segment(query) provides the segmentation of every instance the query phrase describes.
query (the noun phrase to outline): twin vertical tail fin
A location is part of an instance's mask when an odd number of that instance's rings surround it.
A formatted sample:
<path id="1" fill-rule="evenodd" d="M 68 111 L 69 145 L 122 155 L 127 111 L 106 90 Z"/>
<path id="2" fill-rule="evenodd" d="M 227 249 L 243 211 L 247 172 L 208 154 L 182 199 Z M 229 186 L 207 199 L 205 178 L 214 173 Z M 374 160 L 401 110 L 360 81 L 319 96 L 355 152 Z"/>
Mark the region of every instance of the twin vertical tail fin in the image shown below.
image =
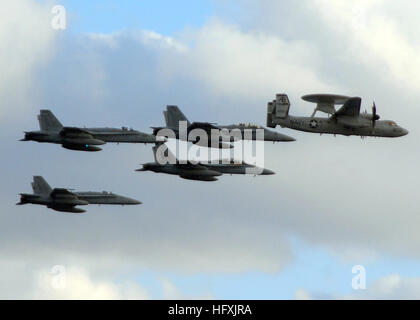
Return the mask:
<path id="1" fill-rule="evenodd" d="M 63 127 L 62 125 L 50 110 L 41 110 L 39 116 L 38 114 L 38 119 L 41 131 L 60 131 Z"/>
<path id="2" fill-rule="evenodd" d="M 32 187 L 34 194 L 41 195 L 48 195 L 52 192 L 52 188 L 50 186 L 45 180 L 42 176 L 34 176 L 33 178 Z"/>
<path id="3" fill-rule="evenodd" d="M 268 102 L 267 113 L 267 127 L 271 127 L 275 129 L 276 125 L 273 121 L 275 119 L 284 119 L 288 117 L 290 106 L 290 102 L 288 97 L 287 94 L 277 94 L 276 99 L 270 102 Z"/>
<path id="4" fill-rule="evenodd" d="M 179 127 L 179 121 L 185 121 L 187 122 L 187 126 L 190 126 L 191 123 L 188 120 L 178 107 L 179 106 L 167 106 L 167 111 L 165 112 L 164 110 L 165 119 L 167 127 L 173 129 L 178 129 Z"/>

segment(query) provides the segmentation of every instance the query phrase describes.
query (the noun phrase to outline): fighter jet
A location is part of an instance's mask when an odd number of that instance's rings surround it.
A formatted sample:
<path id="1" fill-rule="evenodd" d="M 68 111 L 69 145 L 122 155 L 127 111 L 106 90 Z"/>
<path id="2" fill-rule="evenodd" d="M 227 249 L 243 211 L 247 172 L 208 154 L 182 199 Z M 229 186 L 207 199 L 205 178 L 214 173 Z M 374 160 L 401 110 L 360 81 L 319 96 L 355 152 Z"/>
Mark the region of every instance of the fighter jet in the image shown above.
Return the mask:
<path id="1" fill-rule="evenodd" d="M 217 181 L 217 177 L 218 177 L 224 174 L 242 174 L 265 175 L 271 175 L 276 173 L 268 169 L 260 168 L 253 165 L 245 163 L 239 163 L 232 161 L 228 163 L 202 163 L 204 162 L 193 163 L 189 162 L 185 163 L 181 163 L 171 152 L 166 145 L 160 144 L 156 144 L 153 148 L 155 162 L 147 163 L 142 165 L 142 168 L 135 170 L 139 172 L 150 171 L 157 173 L 162 173 L 176 175 L 184 179 L 190 180 L 207 181 Z M 157 155 L 160 147 L 164 148 L 161 154 L 165 155 L 167 162 L 163 163 L 162 159 Z"/>
<path id="2" fill-rule="evenodd" d="M 167 106 L 167 110 L 163 112 L 165 117 L 166 127 L 154 127 L 154 135 L 158 134 L 159 130 L 164 129 L 170 129 L 175 132 L 176 138 L 185 140 L 180 134 L 179 121 L 185 121 L 187 125 L 185 139 L 199 146 L 203 146 L 210 147 L 215 146 L 219 148 L 232 148 L 233 146 L 229 143 L 222 142 L 218 135 L 213 136 L 211 131 L 216 130 L 221 133 L 222 136 L 227 134 L 236 128 L 240 134 L 241 140 L 259 140 L 277 142 L 284 142 L 295 141 L 295 139 L 286 135 L 270 130 L 261 126 L 248 123 L 244 123 L 227 125 L 218 125 L 213 123 L 203 122 L 195 122 L 191 123 L 177 106 Z M 188 136 L 193 129 L 202 129 L 207 133 L 208 139 L 207 141 L 202 141 L 199 139 L 194 140 Z M 222 140 L 227 141 L 233 142 L 235 138 L 231 135 Z M 263 136 L 260 138 L 257 134 L 257 129 L 263 130 Z M 250 134 L 244 134 L 246 129 Z"/>
<path id="3" fill-rule="evenodd" d="M 32 184 L 33 194 L 20 194 L 20 202 L 16 205 L 33 204 L 44 205 L 51 209 L 61 212 L 82 213 L 86 211 L 75 206 L 80 206 L 92 204 L 103 205 L 137 205 L 142 203 L 139 201 L 108 192 L 73 192 L 67 189 L 61 188 L 56 188 L 52 189 L 42 176 L 34 176 Z"/>
<path id="4" fill-rule="evenodd" d="M 41 110 L 38 119 L 40 127 L 40 131 L 35 131 L 25 132 L 25 137 L 19 141 L 35 141 L 43 143 L 50 143 L 61 144 L 63 148 L 82 151 L 100 151 L 99 145 L 103 145 L 107 142 L 118 143 L 155 143 L 162 140 L 162 138 L 158 138 L 151 134 L 148 134 L 124 127 L 120 129 L 114 128 L 89 128 L 63 127 L 61 124 L 50 110 Z"/>
<path id="5" fill-rule="evenodd" d="M 317 104 L 311 117 L 298 117 L 289 115 L 290 102 L 287 94 L 277 94 L 276 99 L 268 103 L 267 114 L 267 126 L 273 128 L 277 125 L 297 130 L 323 134 L 357 135 L 363 137 L 369 136 L 382 137 L 400 137 L 408 134 L 407 130 L 397 125 L 394 121 L 388 120 L 381 120 L 377 112 L 375 103 L 373 103 L 372 114 L 365 113 L 360 113 L 361 101 L 361 97 L 352 97 L 328 94 L 316 94 L 306 95 L 302 97 L 303 100 Z M 327 113 L 329 117 L 315 117 L 316 111 Z M 337 111 L 335 105 L 342 105 Z"/>

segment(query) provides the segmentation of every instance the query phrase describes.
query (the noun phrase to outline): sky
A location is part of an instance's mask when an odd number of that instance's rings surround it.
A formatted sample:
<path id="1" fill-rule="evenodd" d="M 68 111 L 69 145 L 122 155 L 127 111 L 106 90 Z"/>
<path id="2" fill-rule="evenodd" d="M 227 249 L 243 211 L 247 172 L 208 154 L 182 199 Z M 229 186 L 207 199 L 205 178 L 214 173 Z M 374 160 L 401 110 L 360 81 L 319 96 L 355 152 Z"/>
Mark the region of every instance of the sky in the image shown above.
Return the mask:
<path id="1" fill-rule="evenodd" d="M 49 1 L 21 0 L 0 3 L 0 141 L 2 145 L 2 181 L 0 185 L 0 298 L 7 299 L 322 299 L 420 299 L 420 276 L 418 186 L 418 129 L 420 89 L 420 38 L 416 31 L 420 28 L 416 14 L 420 5 L 408 0 L 398 4 L 389 0 L 341 1 L 337 0 L 269 1 L 236 0 L 182 1 Z M 305 94 L 321 92 L 363 97 L 362 109 L 370 109 L 374 100 L 382 119 L 392 119 L 410 131 L 410 135 L 396 139 L 321 136 L 279 128 L 275 129 L 298 140 L 292 143 L 265 144 L 265 166 L 277 174 L 264 177 L 223 177 L 213 183 L 202 183 L 159 174 L 134 172 L 140 165 L 153 159 L 150 145 L 106 144 L 101 152 L 85 153 L 66 150 L 56 145 L 20 142 L 24 131 L 39 129 L 36 116 L 41 108 L 50 108 L 63 124 L 73 126 L 125 126 L 151 133 L 150 127 L 162 125 L 165 105 L 178 105 L 190 120 L 223 123 L 251 122 L 265 124 L 267 103 L 279 92 L 289 94 L 292 115 L 311 115 L 313 106 L 299 98 Z M 132 207 L 89 206 L 85 215 L 61 214 L 40 206 L 15 206 L 19 193 L 29 192 L 32 175 L 43 175 L 52 186 L 89 190 L 107 190 L 143 201 L 143 205 Z M 53 7 L 58 4 L 66 9 L 66 29 L 52 29 Z M 365 268 L 366 288 L 353 289 L 355 265 Z"/>

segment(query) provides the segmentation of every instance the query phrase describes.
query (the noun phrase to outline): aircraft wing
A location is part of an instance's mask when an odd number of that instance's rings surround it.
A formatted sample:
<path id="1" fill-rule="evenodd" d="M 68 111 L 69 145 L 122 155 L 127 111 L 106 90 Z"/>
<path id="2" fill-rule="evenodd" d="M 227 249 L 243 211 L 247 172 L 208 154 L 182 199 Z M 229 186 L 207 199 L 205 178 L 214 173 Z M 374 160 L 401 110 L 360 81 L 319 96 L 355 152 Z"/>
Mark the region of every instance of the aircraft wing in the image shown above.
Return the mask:
<path id="1" fill-rule="evenodd" d="M 211 129 L 214 129 L 219 130 L 223 128 L 216 126 L 215 125 L 215 124 L 204 122 L 193 122 L 188 128 L 188 130 L 198 129 L 202 129 L 206 131 L 206 132 L 210 132 Z"/>
<path id="2" fill-rule="evenodd" d="M 179 168 L 187 170 L 192 170 L 197 169 L 204 170 L 208 169 L 206 167 L 202 165 L 197 163 L 198 164 L 189 163 L 190 162 L 186 163 L 178 163 L 175 165 Z"/>
<path id="3" fill-rule="evenodd" d="M 68 206 L 72 207 L 80 205 L 85 205 L 89 204 L 87 201 L 79 199 L 78 195 L 69 191 L 69 190 L 62 188 L 56 188 L 51 192 L 50 196 L 53 200 L 53 205 L 58 206 L 56 205 L 63 206 Z"/>
<path id="4" fill-rule="evenodd" d="M 359 97 L 352 97 L 347 100 L 341 108 L 336 111 L 333 115 L 333 117 L 344 116 L 359 116 L 360 112 L 361 102 L 361 98 Z"/>
<path id="5" fill-rule="evenodd" d="M 72 198 L 77 199 L 77 195 L 73 193 L 66 189 L 62 188 L 55 188 L 51 193 L 51 195 L 50 196 L 55 199 L 59 198 L 74 199 Z"/>
<path id="6" fill-rule="evenodd" d="M 79 148 L 82 146 L 84 151 L 84 146 L 88 146 L 93 147 L 91 146 L 102 145 L 106 143 L 102 140 L 95 137 L 94 133 L 87 130 L 74 127 L 65 127 L 60 131 L 60 135 L 63 141 L 62 140 L 63 147 L 66 147 L 70 149 L 75 148 L 78 150 L 83 150 Z M 97 151 L 99 150 L 94 150 Z"/>
<path id="7" fill-rule="evenodd" d="M 74 127 L 64 127 L 60 132 L 60 133 L 62 136 L 75 135 L 92 135 L 92 133 L 86 130 L 80 128 Z"/>

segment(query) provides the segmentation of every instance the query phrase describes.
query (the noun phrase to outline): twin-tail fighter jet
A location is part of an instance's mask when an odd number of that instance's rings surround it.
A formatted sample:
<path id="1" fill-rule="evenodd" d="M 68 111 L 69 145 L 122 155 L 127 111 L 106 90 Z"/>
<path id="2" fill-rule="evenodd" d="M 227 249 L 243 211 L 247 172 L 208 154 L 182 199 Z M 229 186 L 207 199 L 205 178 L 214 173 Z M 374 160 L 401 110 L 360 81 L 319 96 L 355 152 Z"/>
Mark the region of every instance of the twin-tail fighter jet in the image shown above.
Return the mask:
<path id="1" fill-rule="evenodd" d="M 16 205 L 32 204 L 43 205 L 58 212 L 82 213 L 86 211 L 75 206 L 80 206 L 92 204 L 103 205 L 137 205 L 142 203 L 136 200 L 121 196 L 113 193 L 105 192 L 73 192 L 63 188 L 56 188 L 52 189 L 42 176 L 34 176 L 32 184 L 33 194 L 21 194 L 20 202 Z"/>
<path id="2" fill-rule="evenodd" d="M 25 137 L 20 141 L 35 141 L 43 143 L 50 143 L 61 144 L 63 148 L 82 151 L 100 151 L 99 145 L 103 145 L 108 142 L 113 143 L 155 143 L 163 140 L 151 134 L 143 133 L 132 129 L 124 128 L 87 128 L 65 127 L 61 124 L 50 110 L 41 110 L 38 116 L 40 131 L 35 131 L 25 132 Z"/>
<path id="3" fill-rule="evenodd" d="M 305 117 L 289 116 L 290 103 L 287 94 L 277 94 L 276 99 L 268 103 L 267 114 L 267 126 L 273 128 L 277 125 L 297 130 L 323 134 L 357 135 L 363 137 L 369 136 L 380 137 L 400 137 L 408 134 L 407 130 L 397 125 L 394 121 L 388 120 L 381 120 L 377 112 L 375 102 L 373 105 L 371 115 L 366 112 L 360 114 L 361 102 L 361 97 L 352 97 L 328 94 L 316 94 L 306 95 L 302 97 L 303 100 L 317 104 L 311 117 Z M 329 117 L 314 117 L 317 111 L 327 113 Z M 342 105 L 337 111 L 335 105 Z"/>
<path id="4" fill-rule="evenodd" d="M 182 163 L 174 156 L 165 144 L 156 144 L 153 149 L 155 162 L 143 164 L 141 169 L 135 170 L 140 172 L 147 171 L 151 171 L 157 173 L 162 173 L 176 175 L 184 179 L 190 180 L 207 181 L 217 181 L 217 177 L 218 177 L 224 174 L 232 174 L 271 175 L 275 173 L 268 169 L 261 168 L 245 163 L 237 163 L 233 161 L 229 161 L 229 163 L 206 163 L 200 162 L 194 163 L 190 162 Z"/>
<path id="5" fill-rule="evenodd" d="M 191 123 L 177 106 L 167 106 L 167 110 L 163 112 L 165 117 L 166 127 L 153 127 L 154 131 L 153 134 L 158 136 L 158 132 L 163 129 L 171 129 L 175 134 L 177 139 L 188 141 L 199 146 L 222 148 L 232 148 L 232 145 L 223 141 L 235 142 L 235 138 L 233 135 L 229 136 L 230 133 L 236 130 L 240 135 L 240 139 L 236 140 L 260 140 L 276 142 L 284 142 L 295 141 L 295 139 L 286 135 L 270 130 L 261 126 L 247 123 L 234 124 L 228 125 L 221 125 L 205 122 L 193 122 Z M 208 138 L 207 140 L 203 141 L 198 137 L 190 137 L 190 133 L 195 129 L 199 129 L 203 130 Z M 185 138 L 180 133 L 180 121 L 184 121 L 186 125 Z M 263 133 L 260 138 L 257 133 L 258 129 L 262 130 Z M 212 134 L 212 130 L 220 132 L 220 136 Z M 227 137 L 223 137 L 223 135 L 227 135 Z"/>

